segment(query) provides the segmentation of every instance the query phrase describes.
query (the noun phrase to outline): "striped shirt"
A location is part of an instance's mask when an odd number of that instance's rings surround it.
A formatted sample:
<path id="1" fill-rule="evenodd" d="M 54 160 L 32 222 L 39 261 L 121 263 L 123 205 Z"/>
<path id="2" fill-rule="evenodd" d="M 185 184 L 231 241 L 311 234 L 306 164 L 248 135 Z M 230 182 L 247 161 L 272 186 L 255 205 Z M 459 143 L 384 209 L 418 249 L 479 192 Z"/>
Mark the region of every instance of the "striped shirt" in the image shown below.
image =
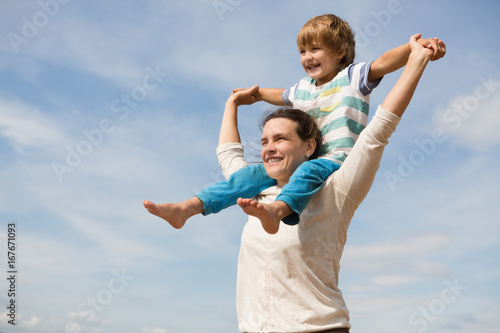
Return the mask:
<path id="1" fill-rule="evenodd" d="M 367 81 L 371 62 L 365 63 L 352 64 L 338 73 L 336 77 L 329 82 L 321 86 L 316 86 L 316 80 L 306 77 L 292 87 L 283 92 L 282 97 L 285 104 L 306 112 L 316 120 L 324 141 L 319 152 L 320 157 L 331 159 L 342 164 L 352 148 L 360 133 L 367 126 L 369 107 L 369 95 L 374 88 L 378 86 L 381 79 L 371 83 Z"/>

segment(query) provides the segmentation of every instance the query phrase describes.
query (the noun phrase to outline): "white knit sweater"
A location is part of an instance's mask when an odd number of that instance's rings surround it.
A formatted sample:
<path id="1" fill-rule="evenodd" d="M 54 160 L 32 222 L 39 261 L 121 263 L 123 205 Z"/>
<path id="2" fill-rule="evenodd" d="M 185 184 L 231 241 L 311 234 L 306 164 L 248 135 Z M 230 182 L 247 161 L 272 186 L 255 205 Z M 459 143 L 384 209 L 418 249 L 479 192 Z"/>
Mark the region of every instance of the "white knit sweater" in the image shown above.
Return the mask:
<path id="1" fill-rule="evenodd" d="M 346 239 L 349 225 L 354 213 L 367 194 L 373 182 L 384 148 L 399 122 L 399 117 L 379 107 L 371 122 L 361 134 L 352 151 L 340 169 L 329 177 L 322 188 L 315 196 L 300 216 L 300 223 L 292 227 L 281 222 L 278 234 L 270 235 L 264 231 L 259 220 L 250 216 L 242 234 L 237 276 L 237 311 L 240 332 L 313 332 L 343 327 L 350 328 L 349 313 L 341 292 L 338 288 L 339 265 Z M 218 147 L 217 151 L 220 165 L 226 177 L 238 169 L 247 165 L 243 158 L 243 149 L 240 143 L 229 143 Z M 261 193 L 258 200 L 268 203 L 273 202 L 281 189 L 277 187 L 272 187 Z"/>

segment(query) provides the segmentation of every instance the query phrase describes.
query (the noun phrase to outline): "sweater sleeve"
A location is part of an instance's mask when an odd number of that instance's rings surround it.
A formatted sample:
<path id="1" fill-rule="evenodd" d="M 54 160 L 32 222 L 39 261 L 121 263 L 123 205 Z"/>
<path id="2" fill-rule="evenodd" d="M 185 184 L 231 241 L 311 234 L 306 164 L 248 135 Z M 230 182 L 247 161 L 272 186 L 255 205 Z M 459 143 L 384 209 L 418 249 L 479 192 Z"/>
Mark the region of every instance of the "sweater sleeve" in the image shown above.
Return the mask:
<path id="1" fill-rule="evenodd" d="M 241 168 L 245 167 L 249 164 L 243 158 L 244 153 L 242 144 L 237 142 L 233 143 L 228 143 L 221 145 L 217 147 L 217 155 L 220 167 L 221 167 L 223 174 L 226 179 L 233 173 Z"/>
<path id="2" fill-rule="evenodd" d="M 367 195 L 372 185 L 384 151 L 390 137 L 395 130 L 401 118 L 393 114 L 379 106 L 374 116 L 368 125 L 361 133 L 351 152 L 339 170 L 335 174 L 335 183 L 336 190 L 342 193 L 356 204 L 359 205 Z"/>

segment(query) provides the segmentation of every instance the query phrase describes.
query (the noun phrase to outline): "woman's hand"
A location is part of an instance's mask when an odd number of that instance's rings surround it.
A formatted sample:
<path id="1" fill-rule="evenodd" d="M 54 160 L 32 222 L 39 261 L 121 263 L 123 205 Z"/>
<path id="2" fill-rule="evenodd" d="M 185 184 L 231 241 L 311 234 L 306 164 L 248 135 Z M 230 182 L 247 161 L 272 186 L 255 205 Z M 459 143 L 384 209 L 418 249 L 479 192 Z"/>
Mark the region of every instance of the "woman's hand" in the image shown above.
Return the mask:
<path id="1" fill-rule="evenodd" d="M 431 49 L 433 52 L 431 59 L 431 61 L 435 61 L 445 56 L 446 50 L 446 44 L 438 38 L 417 38 L 417 42 L 419 43 L 426 48 Z"/>
<path id="2" fill-rule="evenodd" d="M 432 49 L 423 46 L 417 42 L 421 35 L 417 34 L 410 37 L 409 46 L 411 50 L 407 63 L 400 77 L 385 99 L 381 106 L 386 110 L 400 117 L 403 115 L 414 93 L 420 79 L 428 63 L 432 58 L 434 53 Z"/>
<path id="3" fill-rule="evenodd" d="M 411 63 L 413 59 L 418 58 L 422 58 L 425 62 L 431 60 L 436 57 L 436 49 L 435 49 L 429 45 L 422 45 L 422 43 L 419 43 L 421 34 L 420 33 L 412 36 L 410 38 L 409 44 L 408 44 L 411 51 L 409 58 L 408 63 Z M 440 57 L 444 56 L 445 51 L 441 49 L 438 56 Z M 438 47 L 435 44 L 434 47 Z"/>
<path id="4" fill-rule="evenodd" d="M 238 107 L 241 105 L 249 105 L 259 101 L 254 95 L 258 92 L 259 88 L 257 84 L 252 87 L 233 92 L 227 100 L 222 121 L 219 138 L 219 145 L 228 143 L 241 142 L 239 134 L 237 117 Z"/>
<path id="5" fill-rule="evenodd" d="M 254 87 L 243 89 L 234 89 L 231 95 L 228 99 L 228 102 L 234 103 L 236 106 L 245 105 L 250 105 L 261 100 L 259 93 L 259 86 L 257 85 L 252 86 Z"/>

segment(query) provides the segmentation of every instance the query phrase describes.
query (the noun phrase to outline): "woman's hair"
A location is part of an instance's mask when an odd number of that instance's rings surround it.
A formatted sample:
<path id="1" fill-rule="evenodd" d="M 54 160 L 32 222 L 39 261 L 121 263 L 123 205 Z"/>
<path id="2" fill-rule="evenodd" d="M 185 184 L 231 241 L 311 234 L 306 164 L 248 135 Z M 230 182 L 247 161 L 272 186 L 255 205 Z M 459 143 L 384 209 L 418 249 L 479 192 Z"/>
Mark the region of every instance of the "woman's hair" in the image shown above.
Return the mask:
<path id="1" fill-rule="evenodd" d="M 316 147 L 314 152 L 309 159 L 313 159 L 318 157 L 318 153 L 321 145 L 323 142 L 322 136 L 316 123 L 312 117 L 304 111 L 286 107 L 282 107 L 271 111 L 264 115 L 260 125 L 262 129 L 269 120 L 278 118 L 282 118 L 287 119 L 293 121 L 296 125 L 296 131 L 299 137 L 303 141 L 307 141 L 313 138 L 316 143 Z"/>
<path id="2" fill-rule="evenodd" d="M 347 22 L 332 14 L 328 14 L 324 15 L 318 16 L 312 18 L 308 21 L 306 23 L 299 32 L 297 39 L 297 44 L 300 49 L 314 42 L 321 42 L 327 46 L 334 53 L 344 52 L 344 56 L 340 63 L 339 70 L 344 68 L 353 63 L 355 56 L 355 43 L 354 34 Z"/>

